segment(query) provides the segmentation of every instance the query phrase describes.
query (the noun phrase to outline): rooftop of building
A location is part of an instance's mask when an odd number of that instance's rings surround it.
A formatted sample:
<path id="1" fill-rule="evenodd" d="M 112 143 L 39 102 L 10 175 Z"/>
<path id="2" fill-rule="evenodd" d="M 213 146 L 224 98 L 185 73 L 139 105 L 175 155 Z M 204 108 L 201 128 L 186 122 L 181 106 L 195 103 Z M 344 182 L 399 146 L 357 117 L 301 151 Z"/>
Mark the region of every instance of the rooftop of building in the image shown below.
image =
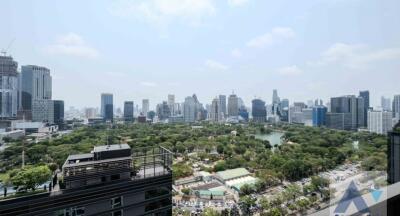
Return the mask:
<path id="1" fill-rule="evenodd" d="M 127 144 L 114 144 L 112 145 L 107 145 L 99 146 L 95 146 L 93 152 L 99 152 L 110 151 L 126 149 L 131 149 L 129 145 Z"/>
<path id="2" fill-rule="evenodd" d="M 235 168 L 237 169 L 233 169 L 217 172 L 217 174 L 221 179 L 225 181 L 226 180 L 237 178 L 251 174 L 244 168 Z"/>

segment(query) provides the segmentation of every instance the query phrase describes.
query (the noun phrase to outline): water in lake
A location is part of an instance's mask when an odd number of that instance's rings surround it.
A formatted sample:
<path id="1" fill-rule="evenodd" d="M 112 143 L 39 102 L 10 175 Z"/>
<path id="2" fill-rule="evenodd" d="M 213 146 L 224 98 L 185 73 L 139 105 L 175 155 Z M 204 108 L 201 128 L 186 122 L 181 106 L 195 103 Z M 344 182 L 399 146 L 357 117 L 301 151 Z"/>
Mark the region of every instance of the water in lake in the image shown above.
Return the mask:
<path id="1" fill-rule="evenodd" d="M 281 137 L 285 134 L 282 132 L 278 132 L 274 131 L 269 134 L 256 134 L 255 137 L 256 139 L 267 140 L 270 142 L 271 146 L 277 145 L 281 145 L 282 144 L 282 140 Z"/>

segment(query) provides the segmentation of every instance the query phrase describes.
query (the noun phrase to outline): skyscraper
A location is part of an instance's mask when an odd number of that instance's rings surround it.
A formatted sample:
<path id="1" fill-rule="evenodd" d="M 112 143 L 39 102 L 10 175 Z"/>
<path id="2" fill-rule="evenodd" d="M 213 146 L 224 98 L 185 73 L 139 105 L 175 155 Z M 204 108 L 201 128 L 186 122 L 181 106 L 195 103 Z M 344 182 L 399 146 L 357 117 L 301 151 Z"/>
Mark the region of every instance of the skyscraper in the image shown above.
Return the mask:
<path id="1" fill-rule="evenodd" d="M 289 100 L 287 99 L 282 99 L 281 103 L 281 107 L 284 108 L 289 108 Z"/>
<path id="2" fill-rule="evenodd" d="M 187 123 L 195 122 L 196 118 L 196 104 L 194 98 L 190 96 L 188 96 L 187 98 L 186 96 L 183 106 L 184 122 L 189 122 Z"/>
<path id="3" fill-rule="evenodd" d="M 14 118 L 17 116 L 18 100 L 18 71 L 17 73 L 18 63 L 10 56 L 0 56 L 0 118 Z"/>
<path id="4" fill-rule="evenodd" d="M 392 128 L 392 112 L 385 111 L 381 110 L 369 110 L 368 113 L 368 130 L 375 133 L 384 134 L 386 135 Z"/>
<path id="5" fill-rule="evenodd" d="M 381 106 L 384 111 L 393 111 L 391 110 L 392 106 L 391 103 L 391 99 L 389 98 L 385 98 L 383 95 L 381 98 Z"/>
<path id="6" fill-rule="evenodd" d="M 399 121 L 400 117 L 400 95 L 395 95 L 393 100 L 392 107 L 393 117 L 397 118 Z"/>
<path id="7" fill-rule="evenodd" d="M 34 121 L 44 121 L 51 122 L 52 116 L 46 116 L 47 113 L 52 114 L 50 109 L 52 109 L 52 102 L 50 101 L 52 97 L 52 78 L 50 74 L 50 70 L 45 67 L 32 65 L 21 66 L 21 114 L 25 116 L 26 119 L 31 119 Z"/>
<path id="8" fill-rule="evenodd" d="M 252 101 L 252 113 L 253 121 L 255 122 L 259 122 L 261 123 L 266 121 L 266 111 L 265 102 L 260 99 L 255 99 L 253 100 Z"/>
<path id="9" fill-rule="evenodd" d="M 280 102 L 280 98 L 279 97 L 276 89 L 273 89 L 272 103 L 275 104 L 279 104 Z"/>
<path id="10" fill-rule="evenodd" d="M 317 105 L 319 106 L 314 106 L 312 109 L 312 125 L 315 127 L 320 127 L 326 125 L 326 118 L 327 108 L 325 106 Z"/>
<path id="11" fill-rule="evenodd" d="M 158 119 L 160 120 L 164 120 L 169 118 L 171 113 L 170 112 L 170 111 L 167 101 L 163 101 L 162 103 L 157 105 L 157 110 L 156 108 Z"/>
<path id="12" fill-rule="evenodd" d="M 109 93 L 102 93 L 101 96 L 101 115 L 105 121 L 113 121 L 113 113 L 114 115 L 113 106 L 113 94 Z"/>
<path id="13" fill-rule="evenodd" d="M 369 91 L 368 90 L 364 91 L 360 91 L 358 96 L 363 98 L 363 121 L 361 122 L 362 126 L 367 127 L 367 119 L 368 115 L 367 115 L 369 107 L 370 109 Z"/>
<path id="14" fill-rule="evenodd" d="M 123 115 L 124 117 L 124 121 L 130 122 L 128 121 L 133 121 L 134 117 L 134 102 L 132 101 L 125 101 L 124 104 L 124 111 Z"/>
<path id="15" fill-rule="evenodd" d="M 142 111 L 143 115 L 147 116 L 147 114 L 150 110 L 149 109 L 149 99 L 143 99 L 142 102 Z"/>
<path id="16" fill-rule="evenodd" d="M 169 94 L 168 97 L 168 105 L 171 106 L 174 104 L 175 104 L 175 95 L 171 94 Z"/>
<path id="17" fill-rule="evenodd" d="M 60 100 L 55 100 L 53 101 L 54 109 L 53 107 L 54 117 L 54 123 L 57 124 L 60 129 L 63 129 L 64 123 L 64 101 Z"/>
<path id="18" fill-rule="evenodd" d="M 219 106 L 220 103 L 218 98 L 214 98 L 216 99 L 213 99 L 211 106 L 210 116 L 210 120 L 214 122 L 218 122 L 221 121 L 222 117 L 221 119 L 221 113 L 222 113 Z M 229 111 L 229 105 L 228 106 L 228 113 Z M 227 103 L 229 104 L 229 102 Z"/>
<path id="19" fill-rule="evenodd" d="M 350 122 L 348 123 L 344 123 L 342 124 L 346 125 L 350 124 L 351 125 L 351 129 L 355 130 L 360 127 L 364 127 L 365 118 L 364 117 L 365 106 L 364 99 L 363 97 L 357 97 L 353 95 L 338 97 L 331 98 L 331 113 L 350 113 L 351 115 Z M 341 118 L 346 121 L 350 119 L 346 115 L 346 118 Z M 338 118 L 333 118 L 336 119 Z"/>
<path id="20" fill-rule="evenodd" d="M 238 98 L 235 94 L 231 94 L 228 99 L 228 116 L 232 116 L 233 117 L 238 116 L 239 107 L 238 106 Z"/>
<path id="21" fill-rule="evenodd" d="M 395 126 L 392 131 L 388 133 L 388 155 L 387 153 L 388 159 L 388 183 L 393 184 L 400 181 L 400 122 L 395 125 Z"/>
<path id="22" fill-rule="evenodd" d="M 229 114 L 227 112 L 227 108 L 226 95 L 219 95 L 219 101 L 220 105 L 219 103 L 220 112 L 221 112 L 225 115 Z"/>

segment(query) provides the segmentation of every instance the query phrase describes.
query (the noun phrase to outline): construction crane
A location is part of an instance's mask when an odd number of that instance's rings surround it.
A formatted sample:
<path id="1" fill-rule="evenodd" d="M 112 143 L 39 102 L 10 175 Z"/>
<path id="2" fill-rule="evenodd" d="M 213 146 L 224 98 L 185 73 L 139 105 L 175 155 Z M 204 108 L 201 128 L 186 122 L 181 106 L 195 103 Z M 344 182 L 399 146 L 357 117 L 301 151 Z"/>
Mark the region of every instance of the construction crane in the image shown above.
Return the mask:
<path id="1" fill-rule="evenodd" d="M 6 48 L 1 50 L 1 52 L 0 53 L 4 56 L 6 56 L 8 50 L 9 50 L 16 38 L 13 38 Z"/>

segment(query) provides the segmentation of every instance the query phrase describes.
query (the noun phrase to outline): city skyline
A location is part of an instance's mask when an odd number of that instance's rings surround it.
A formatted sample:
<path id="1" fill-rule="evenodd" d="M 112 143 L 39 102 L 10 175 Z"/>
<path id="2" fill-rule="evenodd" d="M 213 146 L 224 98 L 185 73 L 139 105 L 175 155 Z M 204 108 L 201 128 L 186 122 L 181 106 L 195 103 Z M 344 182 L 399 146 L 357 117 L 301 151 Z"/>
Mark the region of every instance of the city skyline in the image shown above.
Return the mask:
<path id="1" fill-rule="evenodd" d="M 80 8 L 67 3 L 3 1 L 0 10 L 9 20 L 0 31 L 0 48 L 6 50 L 20 66 L 32 64 L 49 68 L 53 77 L 53 97 L 65 100 L 65 106 L 86 107 L 100 106 L 99 95 L 104 92 L 114 93 L 116 107 L 122 107 L 125 100 L 139 101 L 149 97 L 151 110 L 160 102 L 167 99 L 167 94 L 174 94 L 176 101 L 183 102 L 185 97 L 195 93 L 203 104 L 208 104 L 219 94 L 229 95 L 232 90 L 249 106 L 254 96 L 270 103 L 272 89 L 277 89 L 281 98 L 288 98 L 290 102 L 321 98 L 326 101 L 333 96 L 356 94 L 361 90 L 370 90 L 371 106 L 379 106 L 381 96 L 392 98 L 400 89 L 395 79 L 398 75 L 400 52 L 399 46 L 400 30 L 394 27 L 400 17 L 396 10 L 400 6 L 400 2 L 391 0 L 363 2 L 357 1 L 311 1 L 295 2 L 219 1 L 203 0 L 194 5 L 191 0 L 169 1 L 153 1 L 79 2 Z M 74 11 L 73 17 L 69 11 Z"/>

